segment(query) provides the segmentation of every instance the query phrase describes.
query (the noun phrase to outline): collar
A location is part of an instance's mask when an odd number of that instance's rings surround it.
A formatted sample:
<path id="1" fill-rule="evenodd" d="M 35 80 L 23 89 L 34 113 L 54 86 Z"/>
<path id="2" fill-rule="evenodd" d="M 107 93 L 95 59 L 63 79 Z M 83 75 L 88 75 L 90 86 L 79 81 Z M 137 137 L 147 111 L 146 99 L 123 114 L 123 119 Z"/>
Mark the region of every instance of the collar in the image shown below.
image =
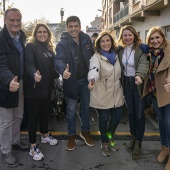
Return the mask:
<path id="1" fill-rule="evenodd" d="M 133 45 L 132 43 L 131 45 L 127 45 L 126 48 L 128 49 L 132 49 Z"/>
<path id="2" fill-rule="evenodd" d="M 9 30 L 8 32 L 9 32 L 11 38 L 17 41 L 18 41 L 19 37 L 20 39 L 21 34 L 22 33 L 18 32 L 15 38 L 12 34 L 10 34 Z"/>

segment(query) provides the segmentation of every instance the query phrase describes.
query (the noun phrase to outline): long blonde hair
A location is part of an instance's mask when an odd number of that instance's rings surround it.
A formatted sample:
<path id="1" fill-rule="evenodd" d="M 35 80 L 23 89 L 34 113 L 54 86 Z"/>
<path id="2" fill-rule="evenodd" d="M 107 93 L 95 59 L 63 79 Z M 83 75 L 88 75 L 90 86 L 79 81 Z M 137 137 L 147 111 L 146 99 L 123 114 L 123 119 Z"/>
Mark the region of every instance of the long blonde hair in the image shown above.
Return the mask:
<path id="1" fill-rule="evenodd" d="M 139 46 L 142 42 L 138 34 L 134 28 L 130 25 L 125 25 L 125 26 L 121 28 L 117 42 L 117 44 L 122 46 L 125 47 L 126 45 L 123 41 L 123 36 L 122 38 L 123 34 L 124 29 L 125 30 L 129 30 L 134 36 L 134 43 L 133 41 L 134 47 L 133 45 L 134 49 L 135 49 L 139 47 Z"/>
<path id="2" fill-rule="evenodd" d="M 153 27 L 151 28 L 150 28 L 147 34 L 146 38 L 146 42 L 151 48 L 150 42 L 150 38 L 153 33 L 157 32 L 159 34 L 161 34 L 159 35 L 163 38 L 162 47 L 165 48 L 168 44 L 168 42 L 166 41 L 168 41 L 165 36 L 165 35 L 160 27 Z"/>
<path id="3" fill-rule="evenodd" d="M 55 53 L 55 46 L 54 39 L 55 39 L 52 33 L 47 25 L 43 23 L 38 23 L 35 27 L 33 31 L 31 36 L 27 39 L 27 43 L 35 43 L 37 39 L 36 38 L 37 31 L 39 27 L 43 27 L 47 30 L 48 34 L 47 45 L 48 50 L 54 53 Z"/>

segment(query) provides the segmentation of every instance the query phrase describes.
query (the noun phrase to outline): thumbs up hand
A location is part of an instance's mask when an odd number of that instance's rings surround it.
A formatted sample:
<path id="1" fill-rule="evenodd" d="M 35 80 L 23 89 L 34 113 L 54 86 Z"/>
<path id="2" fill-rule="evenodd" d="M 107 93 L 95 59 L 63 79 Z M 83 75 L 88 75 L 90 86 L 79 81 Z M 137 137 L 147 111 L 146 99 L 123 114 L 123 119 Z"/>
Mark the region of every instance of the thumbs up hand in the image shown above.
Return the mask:
<path id="1" fill-rule="evenodd" d="M 18 78 L 16 75 L 11 81 L 9 84 L 9 90 L 12 92 L 16 92 L 19 88 Z"/>
<path id="2" fill-rule="evenodd" d="M 34 73 L 34 76 L 35 82 L 40 82 L 42 77 L 40 74 L 39 70 L 38 69 L 36 73 Z"/>
<path id="3" fill-rule="evenodd" d="M 63 78 L 65 79 L 69 79 L 71 74 L 69 71 L 69 66 L 70 65 L 66 64 L 66 68 L 63 73 Z"/>
<path id="4" fill-rule="evenodd" d="M 91 91 L 94 87 L 95 79 L 90 79 L 88 86 L 88 89 Z"/>

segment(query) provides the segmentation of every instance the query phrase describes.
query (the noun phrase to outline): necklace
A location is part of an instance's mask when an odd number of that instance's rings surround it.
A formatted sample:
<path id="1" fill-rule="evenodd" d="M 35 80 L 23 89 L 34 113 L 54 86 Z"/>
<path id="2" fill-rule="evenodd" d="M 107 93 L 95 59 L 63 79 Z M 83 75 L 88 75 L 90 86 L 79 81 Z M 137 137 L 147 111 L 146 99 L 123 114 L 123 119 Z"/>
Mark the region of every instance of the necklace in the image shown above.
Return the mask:
<path id="1" fill-rule="evenodd" d="M 128 62 L 133 49 L 133 45 L 132 47 L 129 55 L 127 58 L 127 47 L 126 50 L 126 65 L 128 65 Z"/>

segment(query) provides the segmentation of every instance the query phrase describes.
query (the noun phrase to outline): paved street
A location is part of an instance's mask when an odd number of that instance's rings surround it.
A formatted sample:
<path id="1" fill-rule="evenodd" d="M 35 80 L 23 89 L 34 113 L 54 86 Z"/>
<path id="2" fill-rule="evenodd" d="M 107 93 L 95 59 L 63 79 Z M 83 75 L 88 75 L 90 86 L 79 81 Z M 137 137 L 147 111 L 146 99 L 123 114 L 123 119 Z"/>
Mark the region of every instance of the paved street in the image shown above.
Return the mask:
<path id="1" fill-rule="evenodd" d="M 98 132 L 98 124 L 92 125 L 91 127 L 92 135 L 95 140 L 96 144 L 94 147 L 89 147 L 85 145 L 84 140 L 83 142 L 77 134 L 78 140 L 74 151 L 67 151 L 66 148 L 67 139 L 66 132 L 66 122 L 65 117 L 60 118 L 60 121 L 56 120 L 54 129 L 54 116 L 51 116 L 50 123 L 50 128 L 54 137 L 58 139 L 59 141 L 58 145 L 54 146 L 51 146 L 47 144 L 40 144 L 40 148 L 45 157 L 43 161 L 34 161 L 27 151 L 14 151 L 20 161 L 20 165 L 13 170 L 21 170 L 164 170 L 165 165 L 161 165 L 157 163 L 156 158 L 159 152 L 160 146 L 159 140 L 158 131 L 154 131 L 150 123 L 146 118 L 146 131 L 144 139 L 142 143 L 142 154 L 141 159 L 137 160 L 132 160 L 131 155 L 132 153 L 126 151 L 126 144 L 129 139 L 129 128 L 125 113 L 121 121 L 123 122 L 119 124 L 116 134 L 115 139 L 118 146 L 120 147 L 119 151 L 115 152 L 113 151 L 111 157 L 106 157 L 102 155 L 100 147 L 101 143 L 100 138 Z M 21 136 L 24 141 L 28 144 L 28 136 L 26 130 Z M 91 124 L 97 122 L 97 116 L 94 111 L 92 114 Z M 0 168 L 2 170 L 7 170 L 12 168 L 7 168 L 2 161 Z M 77 116 L 77 127 L 78 133 L 80 130 L 80 122 Z M 38 135 L 37 138 L 38 143 L 40 143 L 40 135 Z M 0 155 L 0 161 L 2 158 Z"/>

